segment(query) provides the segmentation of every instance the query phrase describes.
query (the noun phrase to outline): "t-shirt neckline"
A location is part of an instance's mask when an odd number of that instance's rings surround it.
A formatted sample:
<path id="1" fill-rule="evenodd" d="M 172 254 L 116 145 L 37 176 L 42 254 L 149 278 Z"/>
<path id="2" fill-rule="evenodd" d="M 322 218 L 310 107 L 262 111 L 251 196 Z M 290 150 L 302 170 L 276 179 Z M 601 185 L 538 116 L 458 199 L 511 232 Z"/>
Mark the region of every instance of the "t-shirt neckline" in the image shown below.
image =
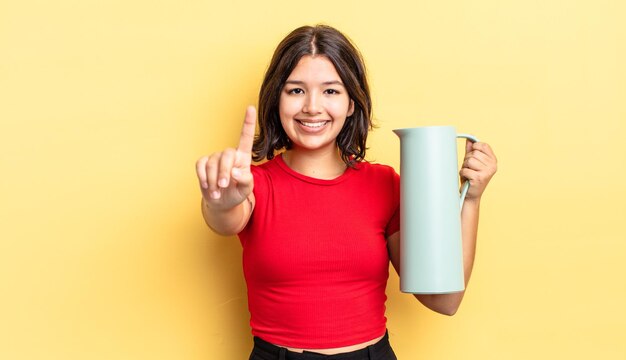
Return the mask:
<path id="1" fill-rule="evenodd" d="M 310 183 L 320 185 L 333 185 L 341 182 L 347 179 L 354 173 L 355 169 L 348 166 L 342 174 L 337 177 L 333 179 L 321 179 L 308 176 L 300 173 L 290 168 L 285 162 L 283 158 L 281 153 L 275 157 L 277 165 L 284 171 L 290 175 L 300 180 Z M 360 163 L 357 163 L 356 166 L 359 167 Z"/>

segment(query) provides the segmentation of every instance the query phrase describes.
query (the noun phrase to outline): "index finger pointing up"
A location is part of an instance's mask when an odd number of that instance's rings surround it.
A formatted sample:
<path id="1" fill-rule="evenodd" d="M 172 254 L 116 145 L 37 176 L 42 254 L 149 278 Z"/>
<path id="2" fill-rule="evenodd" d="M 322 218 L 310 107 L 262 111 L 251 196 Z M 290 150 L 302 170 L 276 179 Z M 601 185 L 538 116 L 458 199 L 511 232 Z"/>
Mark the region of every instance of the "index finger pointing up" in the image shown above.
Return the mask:
<path id="1" fill-rule="evenodd" d="M 253 146 L 255 132 L 256 120 L 256 110 L 254 106 L 248 106 L 245 117 L 244 122 L 241 133 L 239 144 L 237 149 L 241 152 L 248 154 L 251 154 Z"/>

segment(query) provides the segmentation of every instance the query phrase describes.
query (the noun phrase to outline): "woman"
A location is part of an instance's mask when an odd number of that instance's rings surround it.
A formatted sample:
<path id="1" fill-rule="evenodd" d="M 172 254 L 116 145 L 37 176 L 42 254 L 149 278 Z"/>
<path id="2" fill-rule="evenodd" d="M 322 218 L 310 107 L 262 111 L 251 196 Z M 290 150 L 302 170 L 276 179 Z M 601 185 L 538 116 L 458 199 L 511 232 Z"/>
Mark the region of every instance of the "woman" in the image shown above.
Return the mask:
<path id="1" fill-rule="evenodd" d="M 259 99 L 259 135 L 255 137 L 256 111 L 252 106 L 247 109 L 239 144 L 236 149 L 228 149 L 199 159 L 196 166 L 202 193 L 202 213 L 209 227 L 219 234 L 228 235 L 238 234 L 243 247 L 243 266 L 248 289 L 248 300 L 255 346 L 249 359 L 315 359 L 331 354 L 333 359 L 396 359 L 388 341 L 384 302 L 389 260 L 399 271 L 399 177 L 391 167 L 365 162 L 366 138 L 371 127 L 371 100 L 363 61 L 358 51 L 343 34 L 328 25 L 294 29 L 277 47 L 261 87 Z M 486 143 L 468 143 L 460 175 L 471 183 L 462 212 L 462 230 L 466 284 L 473 266 L 480 198 L 487 184 L 496 171 L 496 157 Z M 415 296 L 420 302 L 434 311 L 450 315 L 455 314 L 463 297 L 462 293 Z M 262 165 L 252 165 L 252 161 L 267 160 Z"/>

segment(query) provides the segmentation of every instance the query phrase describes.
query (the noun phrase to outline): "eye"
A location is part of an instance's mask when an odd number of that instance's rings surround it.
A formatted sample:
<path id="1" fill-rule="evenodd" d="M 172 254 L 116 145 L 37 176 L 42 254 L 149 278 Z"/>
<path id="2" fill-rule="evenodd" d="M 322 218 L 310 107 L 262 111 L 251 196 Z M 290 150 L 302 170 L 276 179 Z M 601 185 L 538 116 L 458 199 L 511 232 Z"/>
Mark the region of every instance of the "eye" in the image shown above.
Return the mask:
<path id="1" fill-rule="evenodd" d="M 295 88 L 288 90 L 288 94 L 302 94 L 305 92 L 300 88 Z"/>
<path id="2" fill-rule="evenodd" d="M 325 92 L 327 94 L 339 94 L 339 91 L 338 91 L 334 89 L 326 89 Z"/>

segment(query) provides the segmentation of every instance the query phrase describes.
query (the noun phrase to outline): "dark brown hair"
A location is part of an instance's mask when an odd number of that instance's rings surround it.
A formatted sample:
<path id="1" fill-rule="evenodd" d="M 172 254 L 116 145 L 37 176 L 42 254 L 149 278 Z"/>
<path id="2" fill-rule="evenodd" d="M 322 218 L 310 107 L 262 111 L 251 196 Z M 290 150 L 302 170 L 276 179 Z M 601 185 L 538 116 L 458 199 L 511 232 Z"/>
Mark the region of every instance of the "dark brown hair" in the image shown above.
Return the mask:
<path id="1" fill-rule="evenodd" d="M 332 62 L 354 104 L 354 112 L 347 119 L 336 140 L 342 160 L 349 166 L 365 158 L 367 132 L 373 128 L 371 117 L 371 100 L 363 58 L 360 53 L 347 37 L 332 27 L 324 25 L 298 27 L 281 41 L 274 53 L 266 73 L 259 93 L 258 118 L 260 131 L 254 140 L 253 151 L 253 161 L 260 161 L 266 158 L 269 160 L 273 158 L 276 150 L 290 149 L 290 141 L 282 127 L 279 115 L 279 102 L 281 92 L 288 77 L 303 56 L 308 55 L 325 56 Z"/>

